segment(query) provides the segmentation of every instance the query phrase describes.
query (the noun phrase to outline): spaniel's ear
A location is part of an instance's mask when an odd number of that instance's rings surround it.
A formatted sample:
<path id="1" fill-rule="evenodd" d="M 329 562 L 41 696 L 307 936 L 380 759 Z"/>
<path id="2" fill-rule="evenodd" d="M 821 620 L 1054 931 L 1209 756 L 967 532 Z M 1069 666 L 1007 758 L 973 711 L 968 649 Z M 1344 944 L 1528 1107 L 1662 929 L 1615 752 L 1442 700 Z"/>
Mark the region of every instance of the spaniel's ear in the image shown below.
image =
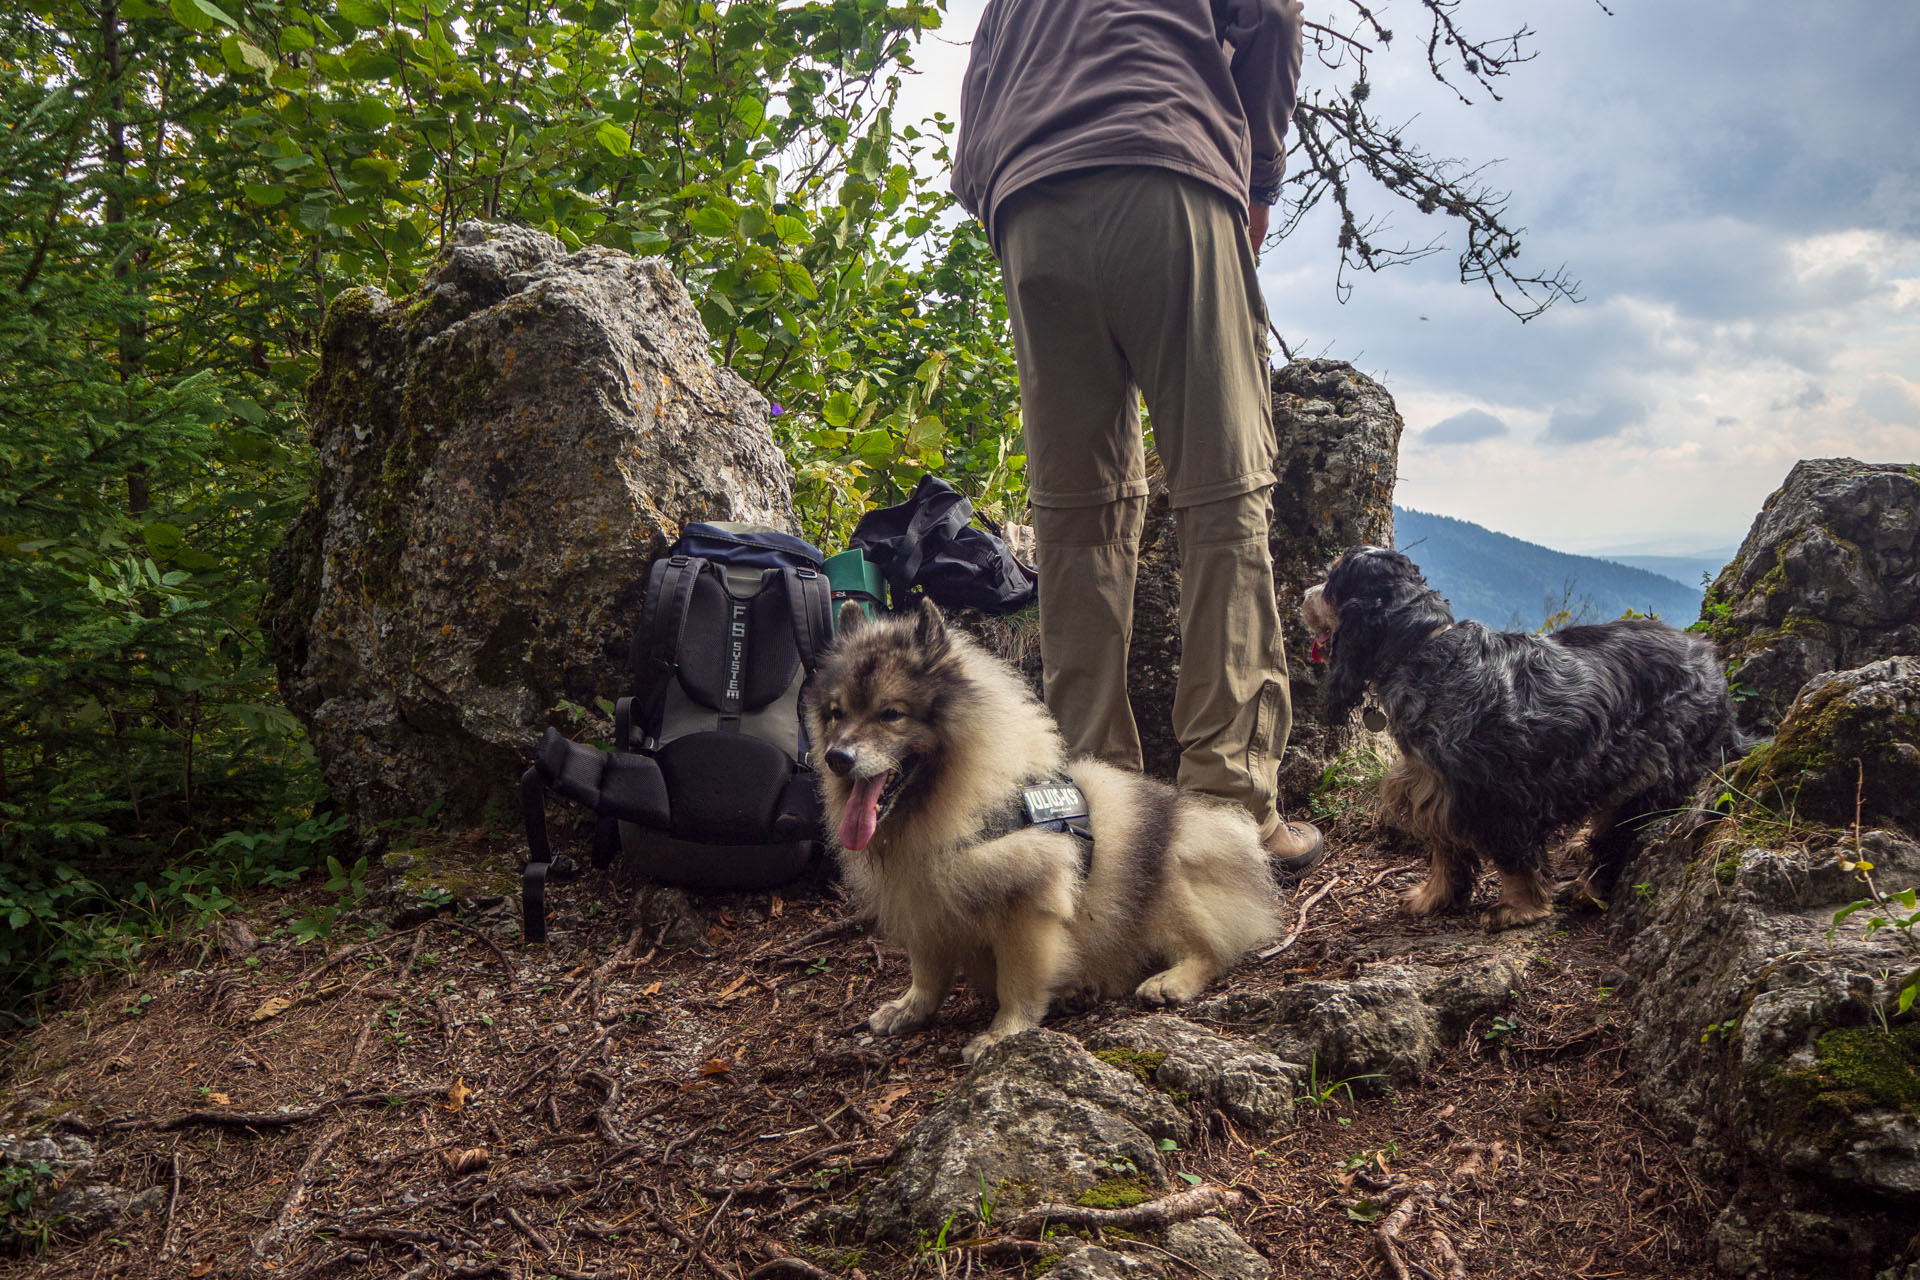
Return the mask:
<path id="1" fill-rule="evenodd" d="M 1367 682 L 1376 668 L 1382 636 L 1379 602 L 1365 599 L 1343 601 L 1339 610 L 1339 624 L 1332 633 L 1327 669 L 1327 678 L 1322 690 L 1323 713 L 1329 724 L 1343 725 L 1364 697 Z"/>

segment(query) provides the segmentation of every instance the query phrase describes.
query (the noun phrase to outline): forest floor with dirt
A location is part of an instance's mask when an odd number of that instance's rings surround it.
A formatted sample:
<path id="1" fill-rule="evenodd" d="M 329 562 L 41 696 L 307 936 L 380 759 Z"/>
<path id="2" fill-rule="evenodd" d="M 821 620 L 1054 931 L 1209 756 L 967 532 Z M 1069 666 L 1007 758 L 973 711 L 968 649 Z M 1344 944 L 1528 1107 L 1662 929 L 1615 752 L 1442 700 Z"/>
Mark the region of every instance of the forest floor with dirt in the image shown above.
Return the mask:
<path id="1" fill-rule="evenodd" d="M 959 1048 L 989 1020 L 989 1006 L 962 988 L 930 1029 L 895 1041 L 872 1038 L 863 1018 L 907 980 L 904 953 L 853 925 L 834 886 L 814 881 L 771 893 L 697 896 L 706 946 L 670 946 L 665 929 L 635 922 L 630 894 L 597 874 L 554 888 L 552 941 L 523 944 L 515 910 L 378 933 L 337 931 L 328 948 L 271 944 L 228 960 L 208 940 L 181 941 L 3 1045 L 0 1129 L 35 1109 L 97 1149 L 92 1177 L 147 1196 L 148 1211 L 88 1240 L 63 1240 L 58 1224 L 7 1271 L 33 1277 L 514 1277 L 746 1278 L 780 1274 L 861 1277 L 1035 1276 L 1052 1264 L 1047 1251 L 998 1252 L 947 1239 L 912 1249 L 809 1241 L 803 1227 L 814 1210 L 850 1199 L 900 1140 L 965 1075 Z M 1291 1128 L 1259 1137 L 1196 1110 L 1195 1141 L 1168 1157 L 1173 1170 L 1242 1193 L 1227 1221 L 1272 1262 L 1274 1276 L 1594 1280 L 1699 1276 L 1713 1200 L 1638 1109 L 1604 917 L 1592 911 L 1558 914 L 1527 940 L 1534 956 L 1509 1012 L 1481 1020 L 1446 1047 L 1420 1083 L 1383 1094 L 1311 1077 Z M 1395 901 L 1421 874 L 1413 851 L 1377 845 L 1365 815 L 1333 814 L 1334 856 L 1282 899 L 1285 951 L 1235 968 L 1216 989 L 1257 991 L 1396 959 L 1442 964 L 1479 931 L 1468 916 L 1411 921 Z M 303 909 L 298 891 L 245 904 L 257 932 Z M 1108 1240 L 1175 1276 L 1193 1271 L 1124 1231 Z M 1075 1037 L 1128 1011 L 1111 1004 L 1047 1024 Z M 521 855 L 511 841 L 476 841 L 469 855 L 511 868 Z"/>

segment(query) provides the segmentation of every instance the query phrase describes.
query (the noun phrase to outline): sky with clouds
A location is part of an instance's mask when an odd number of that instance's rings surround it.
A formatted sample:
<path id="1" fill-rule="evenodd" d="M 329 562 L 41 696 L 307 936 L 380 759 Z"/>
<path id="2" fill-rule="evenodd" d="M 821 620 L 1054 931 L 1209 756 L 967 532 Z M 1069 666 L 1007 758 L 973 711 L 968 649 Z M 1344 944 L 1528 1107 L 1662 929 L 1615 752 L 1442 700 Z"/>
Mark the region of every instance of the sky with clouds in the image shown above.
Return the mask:
<path id="1" fill-rule="evenodd" d="M 1920 5 L 1861 0 L 1790 6 L 1753 0 L 1609 0 L 1610 13 L 1591 0 L 1460 0 L 1458 21 L 1483 36 L 1531 26 L 1534 59 L 1500 83 L 1503 101 L 1463 105 L 1427 75 L 1419 5 L 1393 0 L 1372 6 L 1397 38 L 1369 59 L 1370 108 L 1432 154 L 1491 166 L 1485 180 L 1510 194 L 1509 221 L 1527 227 L 1522 265 L 1549 271 L 1563 262 L 1584 296 L 1523 325 L 1455 273 L 1456 241 L 1426 261 L 1360 278 L 1345 304 L 1335 297 L 1335 222 L 1320 214 L 1264 253 L 1261 274 L 1272 318 L 1294 352 L 1345 358 L 1387 385 L 1406 419 L 1397 500 L 1561 549 L 1689 553 L 1735 544 L 1796 458 L 1825 455 L 1920 463 Z M 959 80 L 982 0 L 950 0 L 946 27 L 923 45 L 903 103 L 907 115 L 958 111 Z M 1400 241 L 1448 237 L 1450 219 L 1391 210 Z M 1347 0 L 1307 0 L 1308 19 L 1351 28 Z M 1352 78 L 1308 57 L 1302 97 Z"/>

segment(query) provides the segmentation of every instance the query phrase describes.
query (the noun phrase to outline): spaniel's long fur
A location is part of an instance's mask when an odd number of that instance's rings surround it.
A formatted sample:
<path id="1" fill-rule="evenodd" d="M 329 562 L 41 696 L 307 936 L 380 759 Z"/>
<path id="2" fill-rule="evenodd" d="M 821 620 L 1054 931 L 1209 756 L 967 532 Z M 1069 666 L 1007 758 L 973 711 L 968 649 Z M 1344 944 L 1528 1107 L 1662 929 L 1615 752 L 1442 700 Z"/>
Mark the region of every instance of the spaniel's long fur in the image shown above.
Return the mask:
<path id="1" fill-rule="evenodd" d="M 1382 709 L 1402 755 L 1383 785 L 1384 806 L 1430 845 L 1430 876 L 1404 900 L 1415 914 L 1465 904 L 1481 857 L 1495 864 L 1502 890 L 1488 925 L 1506 927 L 1540 919 L 1550 910 L 1545 855 L 1554 832 L 1590 818 L 1589 865 L 1581 879 L 1598 892 L 1612 885 L 1644 816 L 1677 806 L 1702 776 L 1738 748 L 1727 684 L 1711 644 L 1652 619 L 1568 627 L 1546 635 L 1494 631 L 1476 622 L 1456 622 L 1447 603 L 1405 555 L 1378 547 L 1355 547 L 1338 558 L 1324 583 L 1309 590 L 1302 611 L 1309 630 L 1330 647 L 1324 706 L 1333 723 L 1343 722 L 1367 695 Z"/>

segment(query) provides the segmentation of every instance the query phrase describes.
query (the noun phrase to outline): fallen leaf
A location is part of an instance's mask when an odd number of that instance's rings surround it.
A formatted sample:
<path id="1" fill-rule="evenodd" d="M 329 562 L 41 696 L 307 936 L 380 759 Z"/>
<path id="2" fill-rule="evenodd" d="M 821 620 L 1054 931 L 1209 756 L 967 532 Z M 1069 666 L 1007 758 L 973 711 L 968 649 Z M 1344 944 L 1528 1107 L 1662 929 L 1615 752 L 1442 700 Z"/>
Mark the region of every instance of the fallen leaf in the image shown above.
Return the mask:
<path id="1" fill-rule="evenodd" d="M 780 919 L 784 913 L 784 901 L 777 893 L 770 895 L 768 914 L 771 919 Z"/>
<path id="2" fill-rule="evenodd" d="M 484 1146 L 445 1153 L 444 1158 L 450 1172 L 457 1175 L 462 1175 L 487 1168 L 490 1163 L 490 1154 Z"/>
<path id="3" fill-rule="evenodd" d="M 710 945 L 719 946 L 724 945 L 726 941 L 726 932 L 716 923 L 708 928 L 706 938 Z"/>
<path id="4" fill-rule="evenodd" d="M 293 1006 L 293 1001 L 285 997 L 272 997 L 261 1003 L 249 1017 L 250 1022 L 261 1022 L 277 1016 Z"/>
<path id="5" fill-rule="evenodd" d="M 745 983 L 748 979 L 748 975 L 742 974 L 720 993 L 717 999 L 721 1001 L 725 1001 L 736 993 Z"/>
<path id="6" fill-rule="evenodd" d="M 262 1260 L 260 1264 L 263 1270 L 271 1271 L 280 1269 L 281 1264 L 273 1260 Z"/>
<path id="7" fill-rule="evenodd" d="M 233 1102 L 229 1094 L 222 1092 L 210 1092 L 208 1096 L 210 1101 L 221 1106 L 231 1106 Z"/>
<path id="8" fill-rule="evenodd" d="M 656 981 L 644 988 L 642 994 L 648 996 L 658 995 L 662 988 L 662 981 Z"/>
<path id="9" fill-rule="evenodd" d="M 728 1060 L 720 1058 L 713 1058 L 703 1063 L 699 1070 L 701 1076 L 708 1077 L 724 1074 L 731 1070 L 731 1064 Z"/>
<path id="10" fill-rule="evenodd" d="M 457 1077 L 455 1082 L 447 1091 L 447 1101 L 444 1105 L 444 1109 L 451 1113 L 458 1113 L 463 1110 L 467 1098 L 474 1092 L 465 1086 L 463 1077 Z"/>
<path id="11" fill-rule="evenodd" d="M 189 1276 L 194 1280 L 207 1275 L 213 1270 L 214 1264 L 212 1260 L 207 1260 L 198 1264 L 189 1272 Z"/>
<path id="12" fill-rule="evenodd" d="M 910 1086 L 903 1084 L 896 1084 L 881 1090 L 877 1101 L 870 1103 L 869 1108 L 873 1113 L 882 1117 L 889 1117 L 891 1108 L 911 1092 Z"/>

